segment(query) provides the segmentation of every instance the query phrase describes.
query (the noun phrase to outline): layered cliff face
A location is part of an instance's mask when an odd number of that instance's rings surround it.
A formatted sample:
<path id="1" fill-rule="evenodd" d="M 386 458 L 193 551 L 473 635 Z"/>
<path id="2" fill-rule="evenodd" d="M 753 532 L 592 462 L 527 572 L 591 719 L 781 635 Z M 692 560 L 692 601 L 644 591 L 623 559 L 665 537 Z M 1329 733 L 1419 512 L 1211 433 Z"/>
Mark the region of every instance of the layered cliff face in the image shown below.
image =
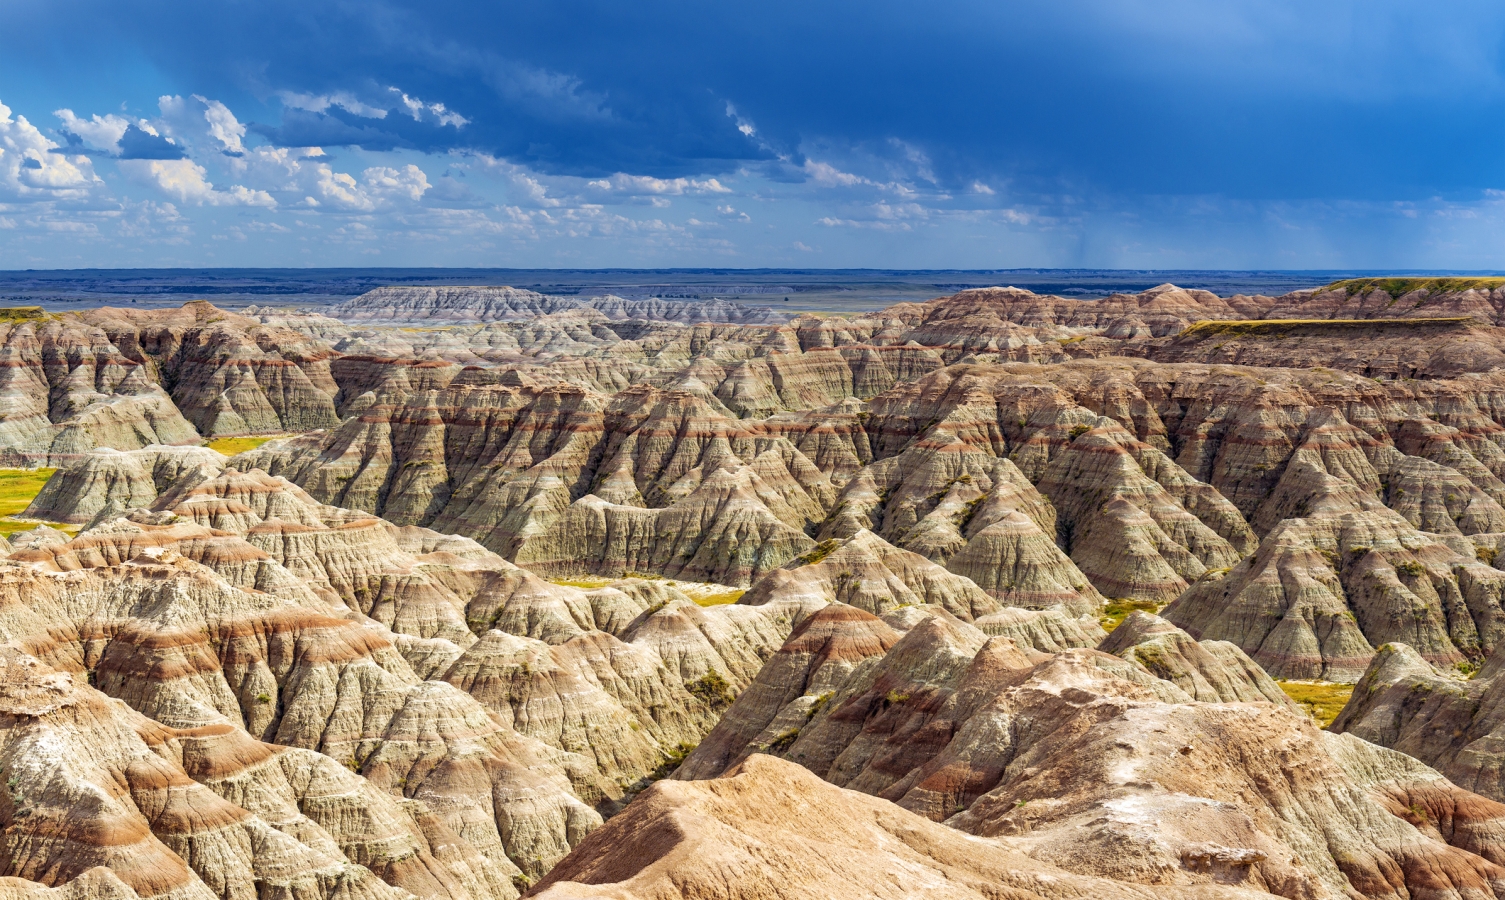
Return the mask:
<path id="1" fill-rule="evenodd" d="M 104 880 L 100 867 L 137 897 L 259 897 L 474 898 L 516 896 L 508 873 L 454 833 L 421 802 L 397 799 L 327 757 L 312 752 L 258 742 L 227 719 L 185 729 L 165 726 L 9 645 L 0 645 L 0 706 L 6 721 L 0 732 L 0 760 L 8 782 L 0 813 L 5 823 L 5 874 L 44 884 L 67 885 L 81 879 Z"/>
<path id="2" fill-rule="evenodd" d="M 149 311 L 98 309 L 0 326 L 0 353 L 6 361 L 0 394 L 6 401 L 0 416 L 0 455 L 14 464 L 63 463 L 98 446 L 130 451 L 152 444 L 196 443 L 201 435 L 275 433 L 331 426 L 337 421 L 332 401 L 336 389 L 328 364 L 334 352 L 292 330 L 267 326 L 196 301 L 176 310 Z"/>
<path id="3" fill-rule="evenodd" d="M 1498 677 L 1502 658 L 1496 653 L 1474 677 L 1467 679 L 1455 669 L 1438 669 L 1408 644 L 1392 643 L 1380 647 L 1332 729 L 1408 754 L 1440 770 L 1456 783 L 1491 799 L 1505 801 L 1505 756 L 1502 752 L 1501 733 L 1505 726 L 1499 697 L 1505 686 Z"/>
<path id="4" fill-rule="evenodd" d="M 609 397 L 565 385 L 459 384 L 410 396 L 386 381 L 389 393 L 365 395 L 340 429 L 272 443 L 238 458 L 237 463 L 289 478 L 323 501 L 379 513 L 389 520 L 468 535 L 508 557 L 550 574 L 590 573 L 619 576 L 634 570 L 741 585 L 813 546 L 804 531 L 823 519 L 836 494 L 828 479 L 790 442 L 717 413 L 702 395 L 640 386 Z"/>
<path id="5" fill-rule="evenodd" d="M 1501 643 L 1505 536 L 1505 374 L 1457 347 L 1493 340 L 1482 306 L 1468 323 L 1430 321 L 1435 291 L 1351 341 L 1272 317 L 1362 318 L 1332 297 L 1226 298 L 1170 288 L 1081 302 L 998 288 L 852 317 L 687 322 L 643 306 L 531 308 L 552 298 L 499 297 L 487 323 L 403 329 L 309 316 L 228 317 L 203 304 L 150 315 L 107 311 L 13 326 L 15 405 L 67 460 L 27 513 L 85 527 L 76 537 L 40 528 L 0 547 L 0 642 L 13 676 L 0 677 L 0 758 L 47 788 L 0 798 L 7 834 L 0 892 L 24 896 L 506 896 L 544 876 L 543 896 L 758 896 L 767 891 L 994 894 L 1001 882 L 1040 896 L 1488 897 L 1504 893 L 1491 665 L 1470 683 L 1444 673 L 1469 670 Z M 1352 681 L 1370 667 L 1337 727 L 1432 763 L 1315 730 L 1269 676 Z M 230 460 L 137 426 L 148 395 L 198 437 L 232 429 L 297 432 Z M 417 299 L 437 323 L 463 306 Z"/>

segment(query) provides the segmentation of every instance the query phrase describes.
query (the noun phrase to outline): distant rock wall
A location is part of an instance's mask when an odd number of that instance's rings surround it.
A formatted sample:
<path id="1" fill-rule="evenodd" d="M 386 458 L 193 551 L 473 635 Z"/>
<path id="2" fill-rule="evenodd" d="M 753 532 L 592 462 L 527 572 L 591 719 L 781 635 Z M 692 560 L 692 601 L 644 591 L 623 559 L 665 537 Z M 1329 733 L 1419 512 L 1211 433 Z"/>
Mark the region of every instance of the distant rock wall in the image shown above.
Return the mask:
<path id="1" fill-rule="evenodd" d="M 583 298 L 554 296 L 510 287 L 381 287 L 334 306 L 331 316 L 348 321 L 373 321 L 441 323 L 519 321 L 570 310 L 596 310 L 613 320 L 633 319 L 687 323 L 704 322 L 774 324 L 786 321 L 791 317 L 766 307 L 753 307 L 718 299 L 690 302 L 659 299 L 631 300 L 611 295 Z"/>

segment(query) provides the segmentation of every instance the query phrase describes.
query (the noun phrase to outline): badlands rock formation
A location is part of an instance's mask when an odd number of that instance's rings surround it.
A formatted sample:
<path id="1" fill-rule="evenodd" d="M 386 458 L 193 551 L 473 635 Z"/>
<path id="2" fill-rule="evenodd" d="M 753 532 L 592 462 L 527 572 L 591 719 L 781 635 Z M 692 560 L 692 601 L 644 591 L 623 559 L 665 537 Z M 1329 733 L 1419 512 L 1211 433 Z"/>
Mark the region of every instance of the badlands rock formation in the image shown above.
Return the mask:
<path id="1" fill-rule="evenodd" d="M 1505 897 L 1505 835 L 1494 697 L 1505 614 L 1505 372 L 1496 332 L 1505 289 L 1484 283 L 1376 281 L 1271 297 L 1222 297 L 1172 287 L 1084 302 L 997 287 L 851 317 L 767 316 L 729 305 L 563 299 L 500 289 L 379 292 L 319 315 L 263 310 L 237 317 L 199 302 L 171 311 L 10 316 L 0 449 L 12 463 L 61 465 L 25 515 L 83 529 L 75 536 L 43 526 L 0 542 L 0 827 L 0 895 L 22 897 L 511 897 L 539 880 L 538 896 L 910 896 L 927 884 L 937 896 Z M 1271 677 L 1360 681 L 1333 734 L 1319 732 Z M 215 434 L 287 434 L 229 460 L 199 444 Z"/>

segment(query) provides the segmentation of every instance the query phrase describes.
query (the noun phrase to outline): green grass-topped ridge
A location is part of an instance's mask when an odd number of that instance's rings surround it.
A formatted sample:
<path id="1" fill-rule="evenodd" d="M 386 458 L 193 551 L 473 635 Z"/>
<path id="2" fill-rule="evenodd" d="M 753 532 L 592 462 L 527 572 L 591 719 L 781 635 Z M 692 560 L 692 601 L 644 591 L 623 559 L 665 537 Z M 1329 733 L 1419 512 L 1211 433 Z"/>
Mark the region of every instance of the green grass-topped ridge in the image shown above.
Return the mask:
<path id="1" fill-rule="evenodd" d="M 1344 290 L 1348 296 L 1361 295 L 1376 290 L 1383 290 L 1393 298 L 1398 298 L 1414 291 L 1422 290 L 1429 294 L 1446 293 L 1459 293 L 1472 289 L 1488 291 L 1505 285 L 1505 277 L 1391 277 L 1387 278 L 1362 278 L 1336 281 L 1324 287 L 1321 291 Z"/>
<path id="2" fill-rule="evenodd" d="M 1181 332 L 1181 336 L 1199 338 L 1215 336 L 1236 336 L 1266 334 L 1284 334 L 1299 331 L 1339 331 L 1353 329 L 1370 329 L 1392 327 L 1452 327 L 1478 323 L 1472 316 L 1453 317 L 1380 318 L 1366 319 L 1277 319 L 1255 320 L 1204 320 L 1193 323 Z"/>
<path id="3" fill-rule="evenodd" d="M 55 316 L 46 312 L 39 306 L 22 306 L 18 307 L 0 307 L 0 323 L 40 322 L 55 318 Z"/>

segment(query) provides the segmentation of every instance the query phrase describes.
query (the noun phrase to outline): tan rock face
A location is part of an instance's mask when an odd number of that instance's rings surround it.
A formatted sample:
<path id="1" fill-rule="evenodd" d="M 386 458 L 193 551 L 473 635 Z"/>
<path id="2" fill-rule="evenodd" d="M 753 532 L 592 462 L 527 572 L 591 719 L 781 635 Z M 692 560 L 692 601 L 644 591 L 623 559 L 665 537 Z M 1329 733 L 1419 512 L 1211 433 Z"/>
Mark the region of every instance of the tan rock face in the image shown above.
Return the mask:
<path id="1" fill-rule="evenodd" d="M 1489 897 L 1500 888 L 1500 821 L 1492 758 L 1491 671 L 1465 686 L 1438 673 L 1481 661 L 1501 642 L 1505 519 L 1505 375 L 1493 369 L 1493 325 L 1418 322 L 1433 298 L 1349 341 L 1353 325 L 1245 327 L 1265 315 L 1377 315 L 1369 295 L 1222 298 L 1165 287 L 1086 303 L 998 288 L 846 318 L 755 321 L 731 312 L 618 302 L 544 309 L 551 298 L 433 292 L 403 300 L 405 316 L 490 322 L 411 330 L 300 315 L 227 316 L 202 303 L 155 314 L 98 311 L 4 331 L 0 447 L 28 448 L 18 461 L 69 460 L 29 513 L 87 526 L 77 538 L 42 530 L 18 535 L 0 565 L 0 640 L 125 720 L 142 744 L 169 768 L 149 775 L 214 827 L 164 832 L 176 806 L 132 787 L 133 744 L 59 780 L 110 793 L 109 822 L 137 822 L 181 867 L 171 880 L 147 884 L 108 848 L 57 867 L 65 826 L 16 831 L 15 854 L 48 888 L 0 883 L 0 893 L 166 894 L 326 893 L 505 897 L 573 852 L 569 878 L 543 891 L 647 896 L 692 885 L 707 896 L 755 896 L 773 883 L 819 892 L 945 884 L 970 897 L 977 868 L 955 867 L 902 808 L 1008 855 L 1012 886 L 1041 895 L 1208 895 Z M 786 867 L 783 837 L 724 820 L 719 788 L 649 787 L 667 774 L 760 791 L 773 754 L 869 799 L 814 783 L 823 804 L 896 824 L 846 831 L 815 869 Z M 1268 676 L 1356 680 L 1380 645 L 1404 640 L 1420 660 L 1374 680 L 1339 725 L 1439 765 L 1460 787 L 1392 752 L 1314 732 Z M 674 803 L 697 805 L 692 853 L 733 861 L 705 876 L 673 833 L 628 859 L 642 828 L 670 828 Z M 303 431 L 226 462 L 203 448 L 163 446 L 232 431 Z M 1107 599 L 1165 609 L 1131 617 L 1108 637 L 1096 621 Z M 41 744 L 0 720 L 0 749 L 29 759 Z M 830 883 L 852 861 L 900 878 Z M 1484 323 L 1494 299 L 1436 297 Z M 692 598 L 747 588 L 737 604 L 702 607 Z M 737 855 L 759 846 L 763 869 Z"/>
<path id="2" fill-rule="evenodd" d="M 263 472 L 196 466 L 158 484 L 139 466 L 130 479 L 151 506 L 94 516 L 98 523 L 72 540 L 30 541 L 0 566 L 13 600 L 0 614 L 0 633 L 171 730 L 234 729 L 241 743 L 202 748 L 211 769 L 213 754 L 267 741 L 268 753 L 294 753 L 299 765 L 350 770 L 405 804 L 466 878 L 489 878 L 511 891 L 511 873 L 536 879 L 634 791 L 641 790 L 669 756 L 697 743 L 810 607 L 796 602 L 702 609 L 682 593 L 651 581 L 629 580 L 590 591 L 547 583 L 470 541 L 319 503 L 296 485 Z M 64 471 L 53 493 L 63 514 L 94 501 L 82 471 Z M 369 853 L 357 861 L 386 878 L 399 871 Z"/>
<path id="3" fill-rule="evenodd" d="M 762 755 L 749 758 L 725 778 L 698 782 L 661 782 L 591 837 L 537 886 L 530 896 L 545 898 L 615 898 L 737 900 L 766 897 L 903 898 L 921 895 L 958 900 L 987 897 L 1049 898 L 1250 897 L 1226 888 L 1146 887 L 1069 873 L 997 842 L 978 839 L 927 821 L 887 802 L 828 785 L 798 767 Z"/>

